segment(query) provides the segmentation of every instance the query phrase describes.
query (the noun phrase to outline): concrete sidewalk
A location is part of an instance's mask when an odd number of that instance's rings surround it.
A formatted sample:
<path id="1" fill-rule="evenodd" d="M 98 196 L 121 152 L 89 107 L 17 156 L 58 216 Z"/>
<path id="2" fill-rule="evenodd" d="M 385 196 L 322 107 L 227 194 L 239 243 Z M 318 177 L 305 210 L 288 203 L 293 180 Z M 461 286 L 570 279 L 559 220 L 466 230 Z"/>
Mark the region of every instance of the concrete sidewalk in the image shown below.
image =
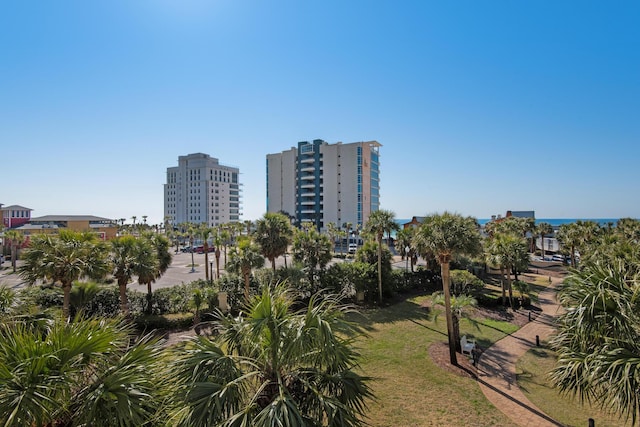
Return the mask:
<path id="1" fill-rule="evenodd" d="M 502 339 L 484 351 L 478 362 L 477 372 L 480 388 L 491 403 L 519 426 L 528 427 L 557 427 L 562 425 L 545 414 L 525 397 L 516 382 L 516 362 L 530 349 L 536 346 L 536 335 L 541 341 L 549 337 L 554 330 L 554 322 L 561 309 L 555 299 L 556 291 L 555 287 L 563 281 L 559 278 L 553 278 L 552 285 L 539 295 L 539 302 L 542 312 L 537 318 L 521 328 L 517 332 Z"/>

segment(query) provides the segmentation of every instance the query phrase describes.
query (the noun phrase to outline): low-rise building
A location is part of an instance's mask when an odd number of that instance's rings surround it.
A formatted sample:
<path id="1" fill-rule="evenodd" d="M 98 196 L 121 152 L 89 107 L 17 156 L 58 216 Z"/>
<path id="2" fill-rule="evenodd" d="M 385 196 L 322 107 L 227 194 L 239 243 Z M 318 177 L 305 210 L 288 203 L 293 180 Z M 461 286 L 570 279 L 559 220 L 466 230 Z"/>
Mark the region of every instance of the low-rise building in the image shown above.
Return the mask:
<path id="1" fill-rule="evenodd" d="M 118 226 L 116 220 L 100 217 L 88 215 L 47 215 L 42 217 L 32 218 L 30 222 L 15 229 L 21 232 L 26 236 L 38 234 L 55 234 L 61 229 L 66 229 L 81 232 L 89 231 L 95 233 L 103 240 L 108 240 L 116 237 L 118 230 Z"/>

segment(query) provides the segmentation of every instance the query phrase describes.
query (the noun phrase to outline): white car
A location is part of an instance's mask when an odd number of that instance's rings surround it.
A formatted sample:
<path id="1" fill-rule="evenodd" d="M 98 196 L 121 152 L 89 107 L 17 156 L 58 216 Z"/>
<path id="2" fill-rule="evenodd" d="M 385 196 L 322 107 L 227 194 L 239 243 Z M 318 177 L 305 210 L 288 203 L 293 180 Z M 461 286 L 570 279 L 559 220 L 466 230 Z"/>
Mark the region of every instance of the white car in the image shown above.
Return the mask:
<path id="1" fill-rule="evenodd" d="M 348 248 L 348 252 L 351 254 L 354 254 L 357 250 L 358 248 L 356 243 L 350 243 Z"/>

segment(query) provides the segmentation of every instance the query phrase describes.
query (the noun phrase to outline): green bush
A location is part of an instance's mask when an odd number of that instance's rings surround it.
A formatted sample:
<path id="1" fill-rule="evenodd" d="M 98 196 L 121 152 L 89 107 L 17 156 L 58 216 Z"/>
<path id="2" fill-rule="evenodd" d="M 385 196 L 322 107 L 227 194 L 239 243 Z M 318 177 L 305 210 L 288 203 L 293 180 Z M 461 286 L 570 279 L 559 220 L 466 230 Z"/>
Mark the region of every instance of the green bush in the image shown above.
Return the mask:
<path id="1" fill-rule="evenodd" d="M 45 309 L 55 307 L 62 307 L 64 298 L 62 289 L 51 285 L 44 286 L 31 286 L 21 290 L 20 295 L 27 305 L 34 305 L 38 306 L 42 309 Z"/>
<path id="2" fill-rule="evenodd" d="M 111 287 L 107 288 L 104 288 L 100 290 L 94 295 L 92 299 L 85 304 L 83 311 L 86 316 L 95 316 L 114 317 L 120 314 L 120 307 L 119 292 L 117 287 Z"/>
<path id="3" fill-rule="evenodd" d="M 193 313 L 183 313 L 178 315 L 150 315 L 144 314 L 136 317 L 134 321 L 136 328 L 142 331 L 163 330 L 178 330 L 190 328 L 193 324 Z"/>
<path id="4" fill-rule="evenodd" d="M 454 295 L 468 295 L 480 291 L 484 286 L 484 282 L 472 273 L 466 270 L 451 270 L 450 273 L 452 287 L 450 292 Z"/>

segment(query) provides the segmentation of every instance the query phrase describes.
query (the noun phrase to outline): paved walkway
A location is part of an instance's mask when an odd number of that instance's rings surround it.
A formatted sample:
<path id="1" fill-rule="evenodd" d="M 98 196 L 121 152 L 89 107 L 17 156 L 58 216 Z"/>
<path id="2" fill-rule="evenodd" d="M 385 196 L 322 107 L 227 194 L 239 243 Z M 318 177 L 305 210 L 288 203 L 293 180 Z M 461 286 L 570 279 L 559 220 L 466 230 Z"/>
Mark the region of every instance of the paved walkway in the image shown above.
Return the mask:
<path id="1" fill-rule="evenodd" d="M 542 341 L 550 335 L 554 330 L 553 322 L 560 309 L 555 297 L 555 287 L 563 280 L 559 278 L 553 278 L 552 286 L 539 294 L 539 302 L 542 312 L 537 318 L 521 328 L 516 332 L 495 343 L 483 352 L 478 363 L 478 380 L 481 389 L 489 401 L 512 420 L 515 424 L 525 427 L 557 427 L 562 425 L 545 414 L 526 398 L 518 386 L 516 380 L 516 362 L 530 349 L 536 345 L 536 335 Z"/>

